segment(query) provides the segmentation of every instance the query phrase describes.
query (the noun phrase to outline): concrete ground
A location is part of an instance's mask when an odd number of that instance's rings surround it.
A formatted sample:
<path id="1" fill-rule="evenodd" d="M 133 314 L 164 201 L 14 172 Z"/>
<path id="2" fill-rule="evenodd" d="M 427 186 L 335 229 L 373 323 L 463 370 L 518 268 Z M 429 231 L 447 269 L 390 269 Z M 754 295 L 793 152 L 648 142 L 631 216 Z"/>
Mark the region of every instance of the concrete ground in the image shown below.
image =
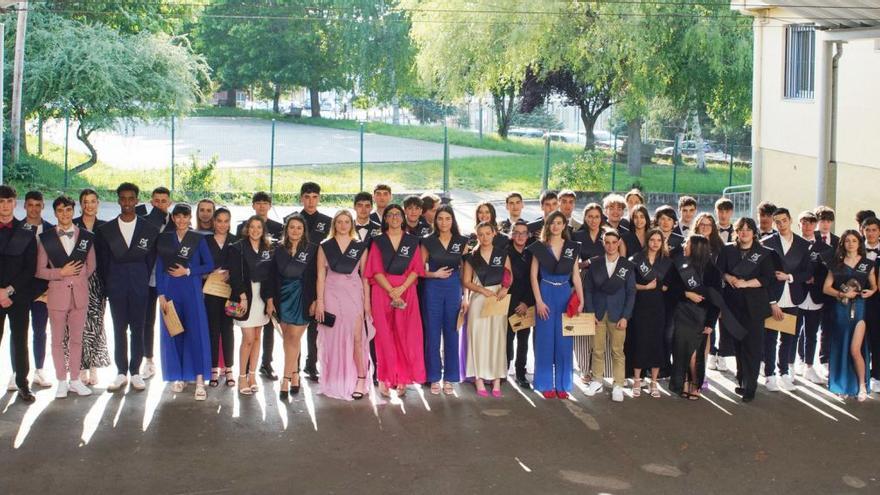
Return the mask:
<path id="1" fill-rule="evenodd" d="M 179 163 L 187 161 L 189 156 L 196 154 L 204 161 L 217 154 L 219 167 L 249 167 L 269 165 L 271 150 L 271 121 L 249 118 L 192 117 L 177 121 L 175 129 L 175 161 Z M 282 122 L 277 122 L 276 127 L 275 164 L 280 166 L 345 163 L 358 163 L 360 158 L 360 140 L 358 132 Z M 171 160 L 171 131 L 169 125 L 139 125 L 129 128 L 123 128 L 116 132 L 96 132 L 92 141 L 99 153 L 100 160 L 115 167 L 130 169 L 168 168 Z M 366 134 L 364 141 L 364 158 L 366 162 L 401 162 L 439 160 L 443 158 L 443 147 L 440 143 L 372 134 Z M 450 158 L 509 155 L 508 153 L 450 145 Z M 44 131 L 45 140 L 64 145 L 64 120 L 47 122 Z M 69 141 L 71 149 L 86 152 L 85 147 L 75 138 L 72 127 Z"/>

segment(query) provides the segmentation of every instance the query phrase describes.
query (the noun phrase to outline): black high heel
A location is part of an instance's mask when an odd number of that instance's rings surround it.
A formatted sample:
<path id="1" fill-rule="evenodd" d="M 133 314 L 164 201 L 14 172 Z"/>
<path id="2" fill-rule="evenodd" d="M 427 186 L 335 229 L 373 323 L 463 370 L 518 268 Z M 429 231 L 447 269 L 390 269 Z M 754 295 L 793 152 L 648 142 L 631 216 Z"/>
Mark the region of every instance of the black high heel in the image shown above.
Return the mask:
<path id="1" fill-rule="evenodd" d="M 301 388 L 299 384 L 295 385 L 291 384 L 289 390 L 290 394 L 292 395 L 296 395 L 299 393 L 300 389 Z M 297 375 L 299 374 L 299 370 L 296 371 L 292 373 Z M 292 375 L 290 379 L 292 383 Z"/>
<path id="2" fill-rule="evenodd" d="M 283 383 L 282 381 L 282 386 L 280 391 L 279 394 L 279 399 L 282 401 L 287 402 L 289 398 L 289 391 L 287 388 L 283 387 Z M 288 381 L 288 385 L 290 382 L 292 377 L 286 376 L 282 378 Z"/>
<path id="3" fill-rule="evenodd" d="M 364 398 L 365 394 L 361 392 L 356 391 L 351 394 L 351 397 L 355 400 L 360 400 Z M 358 380 L 366 380 L 366 376 L 358 376 Z"/>

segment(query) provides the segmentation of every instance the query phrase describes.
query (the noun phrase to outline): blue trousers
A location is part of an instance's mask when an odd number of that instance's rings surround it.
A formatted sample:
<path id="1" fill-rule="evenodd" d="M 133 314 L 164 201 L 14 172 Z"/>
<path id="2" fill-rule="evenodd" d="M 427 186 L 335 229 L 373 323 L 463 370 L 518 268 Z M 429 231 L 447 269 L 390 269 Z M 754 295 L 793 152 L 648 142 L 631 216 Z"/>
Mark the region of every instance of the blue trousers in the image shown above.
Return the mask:
<path id="1" fill-rule="evenodd" d="M 135 291 L 127 290 L 116 293 L 109 292 L 108 299 L 114 327 L 114 359 L 119 375 L 135 375 L 140 373 L 139 369 L 144 356 L 144 330 L 147 307 L 143 295 L 136 294 Z M 128 337 L 128 329 L 131 333 L 131 338 Z M 131 352 L 129 356 L 129 344 Z"/>
<path id="2" fill-rule="evenodd" d="M 449 382 L 460 382 L 459 355 L 459 337 L 456 325 L 461 305 L 462 293 L 460 279 L 457 273 L 446 279 L 424 279 L 425 288 L 424 292 L 425 320 L 425 359 L 427 380 L 432 383 L 437 382 L 442 378 Z M 441 364 L 441 335 L 443 343 L 443 359 Z"/>
<path id="3" fill-rule="evenodd" d="M 539 283 L 543 301 L 549 308 L 549 317 L 546 321 L 537 316 L 534 334 L 534 353 L 535 359 L 534 388 L 539 391 L 571 391 L 572 385 L 573 353 L 573 343 L 571 337 L 563 337 L 562 332 L 562 316 L 565 311 L 571 292 L 571 287 L 566 283 L 559 286 L 550 284 L 543 280 Z"/>
<path id="4" fill-rule="evenodd" d="M 48 310 L 45 302 L 32 301 L 30 305 L 31 325 L 33 332 L 32 342 L 34 359 L 34 369 L 43 369 L 46 353 Z M 15 354 L 14 343 L 11 339 L 10 344 L 10 353 L 13 372 L 15 370 Z"/>

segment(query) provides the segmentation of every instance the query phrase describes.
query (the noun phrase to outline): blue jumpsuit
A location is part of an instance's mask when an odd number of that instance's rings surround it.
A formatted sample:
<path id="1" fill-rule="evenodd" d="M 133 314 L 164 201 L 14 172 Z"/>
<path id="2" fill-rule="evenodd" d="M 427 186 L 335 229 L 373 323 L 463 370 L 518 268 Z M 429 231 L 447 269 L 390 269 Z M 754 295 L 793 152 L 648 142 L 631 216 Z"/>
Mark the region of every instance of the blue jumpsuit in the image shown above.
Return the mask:
<path id="1" fill-rule="evenodd" d="M 562 316 L 566 310 L 572 289 L 569 283 L 571 274 L 551 274 L 541 267 L 539 271 L 539 283 L 542 300 L 549 307 L 549 318 L 545 320 L 537 316 L 534 335 L 534 355 L 535 359 L 534 388 L 539 391 L 571 391 L 572 386 L 573 350 L 572 337 L 562 336 Z"/>
<path id="2" fill-rule="evenodd" d="M 432 383 L 437 382 L 442 378 L 448 382 L 460 382 L 459 353 L 459 336 L 456 324 L 461 305 L 462 293 L 460 274 L 460 269 L 455 269 L 447 279 L 424 279 L 425 327 L 426 334 L 425 355 L 427 380 Z M 437 271 L 441 265 L 429 259 L 429 271 Z M 440 347 L 441 343 L 441 334 L 443 341 L 443 361 L 441 365 Z"/>

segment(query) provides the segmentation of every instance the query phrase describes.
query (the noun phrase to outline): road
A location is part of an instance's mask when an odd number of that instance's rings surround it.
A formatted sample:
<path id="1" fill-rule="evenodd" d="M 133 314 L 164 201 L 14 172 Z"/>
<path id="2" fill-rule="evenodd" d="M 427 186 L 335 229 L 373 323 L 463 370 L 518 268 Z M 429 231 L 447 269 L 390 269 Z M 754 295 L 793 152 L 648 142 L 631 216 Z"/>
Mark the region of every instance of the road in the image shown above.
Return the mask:
<path id="1" fill-rule="evenodd" d="M 186 162 L 193 153 L 204 161 L 217 154 L 219 167 L 252 167 L 269 165 L 271 150 L 271 121 L 249 118 L 192 117 L 176 121 L 174 151 L 176 163 Z M 275 165 L 299 165 L 349 163 L 358 163 L 360 158 L 360 140 L 358 132 L 282 122 L 277 122 L 276 128 Z M 96 132 L 92 141 L 98 151 L 100 160 L 114 167 L 133 169 L 165 168 L 169 166 L 171 158 L 171 130 L 169 125 L 139 125 L 128 128 L 122 126 L 116 132 Z M 441 160 L 443 156 L 443 144 L 366 133 L 364 141 L 364 161 L 369 162 L 400 162 Z M 508 155 L 506 153 L 459 146 L 450 146 L 450 158 Z M 44 134 L 46 140 L 64 145 L 64 121 L 51 121 L 46 123 Z M 72 124 L 69 143 L 72 149 L 85 153 L 85 148 L 75 137 Z"/>

